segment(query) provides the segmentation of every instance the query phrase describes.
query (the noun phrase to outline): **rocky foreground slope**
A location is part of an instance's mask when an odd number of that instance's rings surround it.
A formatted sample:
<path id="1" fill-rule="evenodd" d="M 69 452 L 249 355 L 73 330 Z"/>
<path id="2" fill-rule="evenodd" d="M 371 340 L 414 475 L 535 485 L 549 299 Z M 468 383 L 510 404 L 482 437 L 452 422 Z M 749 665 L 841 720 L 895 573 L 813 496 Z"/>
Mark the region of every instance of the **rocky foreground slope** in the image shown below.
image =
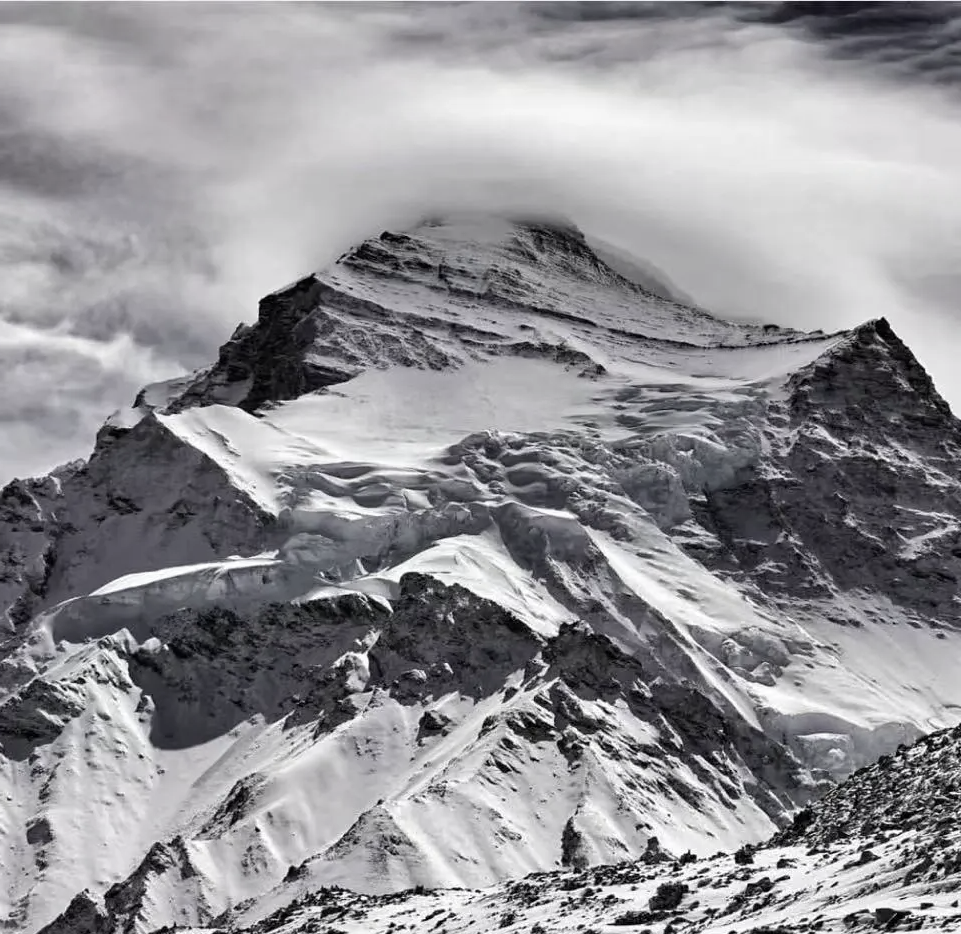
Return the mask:
<path id="1" fill-rule="evenodd" d="M 883 319 L 833 336 L 724 322 L 618 274 L 577 230 L 562 225 L 472 218 L 436 221 L 364 242 L 330 268 L 263 299 L 256 324 L 239 327 L 208 370 L 142 390 L 133 407 L 106 422 L 90 460 L 5 487 L 0 496 L 0 591 L 9 631 L 0 653 L 0 916 L 12 931 L 151 931 L 173 923 L 200 926 L 283 907 L 273 899 L 343 886 L 372 896 L 422 886 L 478 886 L 565 867 L 574 872 L 651 853 L 703 855 L 763 841 L 839 779 L 934 728 L 959 720 L 957 575 L 961 569 L 961 427 L 916 360 Z"/>

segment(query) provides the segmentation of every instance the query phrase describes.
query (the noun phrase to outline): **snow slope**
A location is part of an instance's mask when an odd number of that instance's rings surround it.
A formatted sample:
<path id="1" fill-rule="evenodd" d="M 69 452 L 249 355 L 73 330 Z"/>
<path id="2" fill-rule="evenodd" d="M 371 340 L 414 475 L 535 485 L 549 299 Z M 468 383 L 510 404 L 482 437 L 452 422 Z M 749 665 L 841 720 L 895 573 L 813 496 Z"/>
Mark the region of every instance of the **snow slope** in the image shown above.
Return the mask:
<path id="1" fill-rule="evenodd" d="M 307 892 L 332 884 L 377 894 L 418 886 L 482 886 L 539 871 L 617 862 L 643 854 L 654 836 L 669 854 L 707 854 L 762 840 L 835 781 L 906 741 L 959 719 L 957 574 L 961 571 L 961 427 L 908 350 L 882 319 L 834 336 L 723 322 L 620 275 L 568 225 L 472 217 L 437 220 L 360 243 L 333 266 L 263 299 L 256 324 L 237 328 L 210 369 L 145 390 L 102 428 L 90 460 L 0 492 L 0 587 L 9 633 L 0 651 L 0 823 L 4 827 L 0 913 L 12 930 L 149 931 L 171 924 L 203 925 L 251 900 L 265 912 L 289 875 Z"/>
<path id="2" fill-rule="evenodd" d="M 626 929 L 658 932 L 685 930 L 693 934 L 839 932 L 889 930 L 952 932 L 961 927 L 961 836 L 957 814 L 961 790 L 961 734 L 957 729 L 934 735 L 856 774 L 812 809 L 800 812 L 791 827 L 763 845 L 697 859 L 690 854 L 672 860 L 654 843 L 638 861 L 566 872 L 540 873 L 484 890 L 413 890 L 386 896 L 365 896 L 339 888 L 309 889 L 296 871 L 266 899 L 217 920 L 218 928 L 260 934 L 302 934 L 340 931 L 349 934 L 434 930 L 455 934 L 483 934 L 495 930 L 541 934 L 583 931 L 610 934 Z"/>

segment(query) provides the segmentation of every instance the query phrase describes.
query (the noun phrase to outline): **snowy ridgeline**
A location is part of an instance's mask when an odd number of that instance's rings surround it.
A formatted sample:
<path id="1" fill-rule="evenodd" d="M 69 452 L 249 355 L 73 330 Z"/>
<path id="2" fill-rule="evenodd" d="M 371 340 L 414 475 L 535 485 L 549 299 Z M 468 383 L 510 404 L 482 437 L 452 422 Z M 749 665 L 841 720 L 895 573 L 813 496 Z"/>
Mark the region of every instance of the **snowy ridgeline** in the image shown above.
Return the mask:
<path id="1" fill-rule="evenodd" d="M 668 857 L 703 856 L 763 841 L 839 779 L 932 729 L 956 723 L 960 698 L 957 582 L 961 566 L 961 431 L 921 367 L 883 320 L 832 336 L 718 321 L 620 259 L 617 272 L 572 228 L 470 217 L 365 241 L 331 268 L 264 299 L 255 325 L 238 328 L 210 369 L 142 391 L 132 408 L 107 420 L 91 458 L 38 480 L 15 481 L 0 493 L 0 591 L 9 627 L 0 669 L 1 916 L 12 931 L 148 931 L 171 924 L 253 923 L 304 895 L 357 931 L 397 923 L 388 894 L 416 886 L 481 886 L 566 867 L 550 886 L 645 886 L 663 883 L 663 868 L 592 882 L 591 867 L 650 855 L 653 838 Z M 511 888 L 435 897 L 431 911 L 488 911 L 508 911 Z M 792 854 L 791 887 L 838 868 L 833 859 Z M 736 868 L 701 911 L 728 897 L 748 870 Z M 698 862 L 674 872 L 693 891 Z M 354 904 L 330 885 L 370 894 Z"/>
<path id="2" fill-rule="evenodd" d="M 385 895 L 363 895 L 338 887 L 319 887 L 305 883 L 306 867 L 294 867 L 276 891 L 215 921 L 238 934 L 303 934 L 322 931 L 367 934 L 430 930 L 454 934 L 551 932 L 688 931 L 694 934 L 796 934 L 890 930 L 953 932 L 961 929 L 961 728 L 933 735 L 860 771 L 811 808 L 800 811 L 791 826 L 763 845 L 696 859 L 690 852 L 671 859 L 653 839 L 639 860 L 612 865 L 531 875 L 483 890 L 413 890 Z M 73 917 L 78 918 L 93 906 L 78 900 Z"/>

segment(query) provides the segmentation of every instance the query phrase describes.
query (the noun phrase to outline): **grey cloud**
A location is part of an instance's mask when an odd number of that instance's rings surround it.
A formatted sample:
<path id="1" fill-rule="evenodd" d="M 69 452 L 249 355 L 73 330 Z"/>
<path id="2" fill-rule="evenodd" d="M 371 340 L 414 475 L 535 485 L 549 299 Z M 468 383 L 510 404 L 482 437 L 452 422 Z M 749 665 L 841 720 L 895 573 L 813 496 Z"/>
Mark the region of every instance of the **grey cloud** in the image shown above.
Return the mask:
<path id="1" fill-rule="evenodd" d="M 0 391 L 7 445 L 0 476 L 36 471 L 86 451 L 99 421 L 145 383 L 207 362 L 238 320 L 254 316 L 258 296 L 332 259 L 353 240 L 425 213 L 476 206 L 562 212 L 598 235 L 655 263 L 709 309 L 800 326 L 835 327 L 886 313 L 917 350 L 948 396 L 961 403 L 961 389 L 943 335 L 958 333 L 953 301 L 961 217 L 961 127 L 954 91 L 923 80 L 891 80 L 876 36 L 856 57 L 840 38 L 820 34 L 807 13 L 759 13 L 739 4 L 508 4 L 167 5 L 0 5 Z M 899 67 L 942 54 L 948 69 L 956 31 L 951 17 L 924 28 L 943 43 L 933 50 L 911 31 Z"/>

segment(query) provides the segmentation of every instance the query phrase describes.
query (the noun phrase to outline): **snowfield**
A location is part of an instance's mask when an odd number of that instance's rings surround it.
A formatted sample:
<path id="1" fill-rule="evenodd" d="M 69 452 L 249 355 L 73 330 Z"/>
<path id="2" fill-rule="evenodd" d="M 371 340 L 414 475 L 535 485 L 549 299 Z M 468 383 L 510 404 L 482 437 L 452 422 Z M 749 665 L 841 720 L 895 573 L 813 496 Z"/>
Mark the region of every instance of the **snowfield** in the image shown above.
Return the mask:
<path id="1" fill-rule="evenodd" d="M 150 932 L 166 926 L 266 931 L 602 929 L 641 904 L 650 930 L 670 928 L 674 917 L 645 907 L 665 879 L 684 886 L 690 931 L 730 931 L 820 917 L 824 931 L 847 913 L 875 910 L 866 879 L 899 885 L 898 838 L 890 835 L 871 864 L 846 865 L 860 842 L 811 854 L 796 842 L 760 851 L 753 869 L 716 854 L 763 842 L 843 778 L 926 733 L 961 720 L 957 579 L 961 571 L 961 427 L 915 359 L 882 319 L 833 336 L 719 321 L 567 225 L 476 217 L 439 220 L 365 241 L 330 267 L 263 299 L 257 323 L 238 328 L 209 369 L 146 390 L 103 425 L 92 458 L 0 492 L 0 589 L 7 629 L 0 653 L 0 917 L 13 932 Z M 927 888 L 931 925 L 950 928 L 951 902 Z M 836 879 L 846 894 L 834 903 L 822 892 Z M 458 892 L 396 895 L 417 887 Z"/>

